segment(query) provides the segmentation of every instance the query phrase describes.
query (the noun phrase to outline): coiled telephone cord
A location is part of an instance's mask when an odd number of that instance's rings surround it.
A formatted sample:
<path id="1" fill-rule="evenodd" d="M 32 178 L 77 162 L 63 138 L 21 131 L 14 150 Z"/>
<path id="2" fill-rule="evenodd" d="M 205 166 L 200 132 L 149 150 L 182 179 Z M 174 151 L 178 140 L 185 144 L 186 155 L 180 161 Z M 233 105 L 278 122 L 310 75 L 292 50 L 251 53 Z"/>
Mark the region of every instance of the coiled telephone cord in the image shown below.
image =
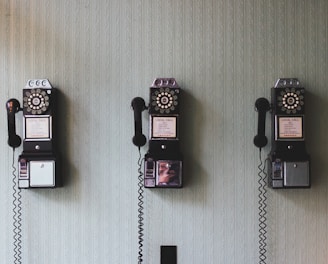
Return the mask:
<path id="1" fill-rule="evenodd" d="M 21 258 L 22 250 L 22 246 L 21 248 L 22 240 L 22 233 L 21 235 L 22 227 L 22 223 L 21 225 L 22 217 L 22 212 L 21 191 L 18 187 L 18 178 L 16 174 L 15 159 L 15 150 L 13 147 L 12 173 L 13 179 L 12 177 L 13 189 L 13 195 L 12 193 L 13 200 L 12 205 L 13 203 L 13 237 L 14 243 L 13 241 L 14 251 L 14 264 L 21 264 L 22 262 L 22 256 Z"/>
<path id="2" fill-rule="evenodd" d="M 143 234 L 144 228 L 143 229 L 144 224 L 143 222 L 144 218 L 144 211 L 143 213 L 144 206 L 143 208 L 144 200 L 143 202 L 144 196 L 143 176 L 142 167 L 143 159 L 141 156 L 140 147 L 139 149 L 138 170 L 138 246 L 139 244 L 138 251 L 138 264 L 141 264 L 143 261 L 143 242 L 144 232 Z"/>
<path id="3" fill-rule="evenodd" d="M 265 164 L 266 160 L 263 164 L 261 154 L 261 150 L 260 148 L 259 155 L 260 163 L 258 167 L 259 170 L 258 175 L 259 177 L 258 182 L 259 186 L 258 189 L 259 194 L 258 195 L 259 201 L 258 205 L 259 215 L 259 264 L 266 264 L 267 254 L 267 223 L 266 225 L 267 217 L 267 197 L 266 180 L 267 176 Z"/>

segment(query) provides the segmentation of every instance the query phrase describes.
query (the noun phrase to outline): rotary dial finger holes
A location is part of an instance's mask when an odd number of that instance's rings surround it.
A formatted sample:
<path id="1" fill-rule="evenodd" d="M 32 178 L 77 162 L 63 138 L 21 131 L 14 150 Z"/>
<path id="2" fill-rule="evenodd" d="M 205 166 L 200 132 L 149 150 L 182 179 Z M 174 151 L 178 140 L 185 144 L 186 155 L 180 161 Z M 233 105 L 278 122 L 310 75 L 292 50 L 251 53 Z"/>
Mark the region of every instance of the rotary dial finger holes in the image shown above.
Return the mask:
<path id="1" fill-rule="evenodd" d="M 295 114 L 296 112 L 301 110 L 303 105 L 304 105 L 303 99 L 304 97 L 301 93 L 301 91 L 295 91 L 295 89 L 290 89 L 292 90 L 287 89 L 289 90 L 284 91 L 283 90 L 278 98 L 278 104 L 281 108 L 281 110 L 286 112 L 288 114 L 292 113 Z"/>
<path id="2" fill-rule="evenodd" d="M 160 111 L 160 113 L 169 113 L 169 112 L 174 110 L 178 103 L 177 102 L 177 98 L 178 98 L 174 91 L 168 88 L 161 88 L 160 90 L 155 92 L 155 96 L 153 98 L 153 105 L 155 106 L 155 110 L 158 111 Z"/>
<path id="3" fill-rule="evenodd" d="M 47 109 L 49 105 L 49 97 L 45 91 L 40 89 L 32 89 L 31 91 L 27 91 L 24 98 L 24 106 L 28 110 L 26 111 L 31 113 L 32 114 L 40 114 L 44 113 Z"/>

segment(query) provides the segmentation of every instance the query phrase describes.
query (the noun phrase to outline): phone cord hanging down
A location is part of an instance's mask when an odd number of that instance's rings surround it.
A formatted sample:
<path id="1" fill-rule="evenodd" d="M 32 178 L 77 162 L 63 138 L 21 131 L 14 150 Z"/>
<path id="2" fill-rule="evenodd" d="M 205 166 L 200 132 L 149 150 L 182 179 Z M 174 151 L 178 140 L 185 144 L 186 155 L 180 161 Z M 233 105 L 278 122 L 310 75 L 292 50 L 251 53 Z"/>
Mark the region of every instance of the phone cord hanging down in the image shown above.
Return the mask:
<path id="1" fill-rule="evenodd" d="M 258 174 L 259 178 L 258 181 L 259 186 L 258 189 L 259 193 L 258 195 L 259 201 L 258 205 L 259 213 L 259 264 L 266 264 L 266 263 L 267 255 L 266 257 L 267 249 L 267 223 L 266 225 L 267 217 L 267 195 L 266 182 L 267 174 L 265 171 L 265 166 L 266 160 L 263 164 L 261 154 L 261 150 L 260 148 L 259 155 L 260 163 L 258 167 L 259 171 Z"/>
<path id="2" fill-rule="evenodd" d="M 140 147 L 139 149 L 138 170 L 138 246 L 139 244 L 138 251 L 138 264 L 141 264 L 143 261 L 143 239 L 144 233 L 143 235 L 144 227 L 143 229 L 144 223 L 143 224 L 144 217 L 143 219 L 144 211 L 143 213 L 144 206 L 143 208 L 144 200 L 143 202 L 144 195 L 143 197 L 144 192 L 143 179 L 142 165 L 143 159 L 141 156 Z"/>
<path id="3" fill-rule="evenodd" d="M 21 195 L 21 191 L 18 187 L 18 177 L 16 176 L 15 157 L 15 149 L 13 148 L 12 172 L 13 180 L 12 178 L 13 186 L 13 232 L 14 260 L 14 264 L 21 264 L 22 262 L 22 256 L 21 258 L 22 250 L 22 246 L 21 248 L 22 240 L 22 236 L 21 232 L 22 230 L 21 226 L 22 216 L 22 208 Z"/>

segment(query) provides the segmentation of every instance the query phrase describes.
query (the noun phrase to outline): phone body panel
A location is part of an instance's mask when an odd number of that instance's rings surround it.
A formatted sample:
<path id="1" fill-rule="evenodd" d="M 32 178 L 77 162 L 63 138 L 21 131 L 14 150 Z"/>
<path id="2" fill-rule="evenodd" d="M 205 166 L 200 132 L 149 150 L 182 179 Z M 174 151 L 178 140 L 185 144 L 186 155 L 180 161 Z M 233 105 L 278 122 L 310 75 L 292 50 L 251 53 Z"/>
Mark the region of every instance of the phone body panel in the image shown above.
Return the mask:
<path id="1" fill-rule="evenodd" d="M 305 88 L 301 86 L 300 81 L 296 78 L 282 78 L 277 80 L 276 84 L 271 90 L 271 150 L 269 156 L 269 178 L 268 176 L 269 185 L 273 188 L 308 188 L 311 186 L 310 177 L 310 155 L 306 152 L 305 139 Z"/>
<path id="2" fill-rule="evenodd" d="M 59 163 L 57 151 L 56 132 L 56 104 L 57 91 L 50 83 L 47 79 L 32 79 L 27 81 L 26 85 L 23 89 L 23 107 L 19 109 L 23 111 L 23 149 L 18 158 L 18 188 L 53 188 L 62 186 L 62 182 L 59 173 Z M 11 120 L 11 124 L 15 122 L 15 117 L 10 113 L 7 118 Z M 16 132 L 8 129 L 9 133 L 9 139 Z M 9 145 L 17 148 L 20 144 L 15 146 Z"/>
<path id="3" fill-rule="evenodd" d="M 156 78 L 150 88 L 150 100 L 148 112 L 149 112 L 149 149 L 145 156 L 145 177 L 144 186 L 150 188 L 181 188 L 183 184 L 182 181 L 182 166 L 183 168 L 182 154 L 180 151 L 180 134 L 179 136 L 181 90 L 174 78 Z"/>
<path id="4" fill-rule="evenodd" d="M 134 98 L 132 102 L 132 106 L 135 114 L 135 135 L 133 138 L 133 143 L 140 148 L 146 143 L 146 139 L 141 130 L 141 119 L 140 115 L 142 111 L 148 109 L 149 119 L 149 127 L 148 150 L 144 157 L 144 187 L 149 188 L 181 188 L 183 185 L 183 157 L 180 148 L 180 113 L 181 89 L 174 78 L 156 78 L 149 89 L 149 105 L 146 107 L 142 98 L 138 97 Z"/>

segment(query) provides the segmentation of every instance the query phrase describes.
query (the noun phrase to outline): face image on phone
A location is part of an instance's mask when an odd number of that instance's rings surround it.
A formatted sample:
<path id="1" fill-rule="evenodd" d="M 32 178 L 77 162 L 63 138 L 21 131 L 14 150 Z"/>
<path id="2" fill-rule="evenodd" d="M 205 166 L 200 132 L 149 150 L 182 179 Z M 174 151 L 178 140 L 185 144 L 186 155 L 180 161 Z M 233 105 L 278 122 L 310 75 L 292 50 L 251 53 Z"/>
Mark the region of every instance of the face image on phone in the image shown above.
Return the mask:
<path id="1" fill-rule="evenodd" d="M 181 185 L 181 162 L 179 161 L 175 161 L 159 160 L 161 161 L 157 161 L 157 185 L 160 186 L 177 186 Z"/>

